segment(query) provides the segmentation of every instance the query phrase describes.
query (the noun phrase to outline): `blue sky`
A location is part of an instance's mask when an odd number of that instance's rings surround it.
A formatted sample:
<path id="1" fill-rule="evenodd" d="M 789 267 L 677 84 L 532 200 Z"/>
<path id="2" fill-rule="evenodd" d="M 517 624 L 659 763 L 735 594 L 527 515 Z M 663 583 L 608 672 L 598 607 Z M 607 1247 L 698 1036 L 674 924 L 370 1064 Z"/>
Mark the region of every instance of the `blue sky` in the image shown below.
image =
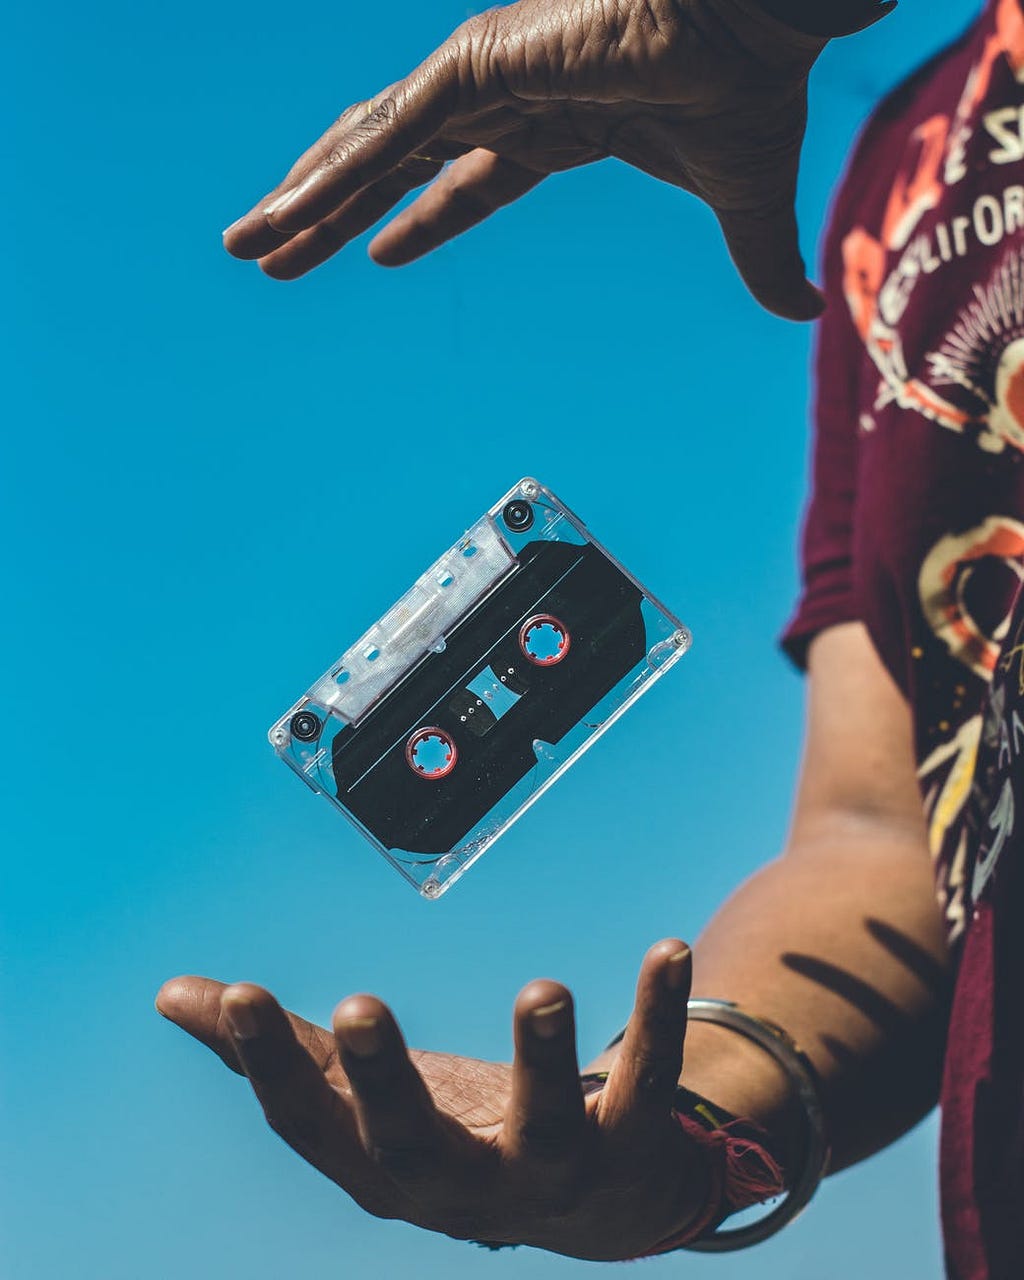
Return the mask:
<path id="1" fill-rule="evenodd" d="M 186 2 L 171 9 L 109 4 L 20 9 L 8 19 L 6 201 L 8 302 L 2 351 L 7 421 L 1 470 L 5 600 L 0 649 L 6 681 L 4 892 L 0 904 L 0 1115 L 4 1136 L 0 1273 L 15 1280 L 281 1279 L 310 1273 L 368 1277 L 567 1277 L 596 1267 L 525 1250 L 498 1256 L 365 1216 L 269 1133 L 244 1085 L 151 1010 L 160 980 L 187 971 L 262 982 L 307 1016 L 324 1021 L 343 994 L 370 989 L 392 1002 L 413 1044 L 506 1059 L 513 994 L 542 973 L 576 990 L 583 1053 L 593 1053 L 628 1011 L 635 969 L 648 943 L 669 933 L 692 938 L 728 889 L 780 846 L 799 744 L 802 686 L 773 646 L 795 591 L 794 549 L 805 477 L 807 330 L 760 314 L 734 279 L 711 218 L 689 198 L 612 162 L 561 177 L 434 257 L 391 274 L 371 265 L 361 244 L 306 280 L 284 287 L 223 255 L 218 232 L 266 189 L 345 104 L 395 79 L 467 15 L 462 4 L 397 1 L 387 9 Z M 426 904 L 272 756 L 266 726 L 485 508 L 525 472 L 547 482 L 695 633 L 694 650 L 439 904 Z M 832 1181 L 800 1222 L 754 1256 L 652 1260 L 651 1274 L 801 1280 L 936 1276 L 939 1266 L 932 1123 L 881 1157 Z M 812 254 L 828 194 L 856 126 L 883 89 L 970 18 L 973 4 L 907 2 L 876 31 L 830 48 L 816 74 L 801 197 L 805 245 Z"/>

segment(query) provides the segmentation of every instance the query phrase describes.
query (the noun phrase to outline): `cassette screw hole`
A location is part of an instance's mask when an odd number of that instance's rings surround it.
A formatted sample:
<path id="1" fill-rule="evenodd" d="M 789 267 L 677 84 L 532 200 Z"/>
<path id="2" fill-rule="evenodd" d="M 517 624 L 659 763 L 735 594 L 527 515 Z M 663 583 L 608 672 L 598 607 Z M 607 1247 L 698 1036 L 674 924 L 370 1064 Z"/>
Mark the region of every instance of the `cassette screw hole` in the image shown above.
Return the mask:
<path id="1" fill-rule="evenodd" d="M 453 740 L 444 730 L 431 726 L 419 729 L 413 733 L 406 744 L 405 755 L 408 765 L 418 776 L 433 780 L 437 780 L 448 775 L 455 766 L 458 754 Z"/>
<path id="2" fill-rule="evenodd" d="M 450 587 L 454 581 L 454 577 L 452 573 L 446 569 L 437 574 L 436 580 L 442 588 Z"/>
<path id="3" fill-rule="evenodd" d="M 502 518 L 506 526 L 511 532 L 518 533 L 526 532 L 534 523 L 534 514 L 530 503 L 522 500 L 513 500 L 506 504 L 502 512 Z"/>
<path id="4" fill-rule="evenodd" d="M 317 738 L 321 729 L 321 721 L 314 713 L 306 711 L 295 713 L 290 722 L 290 729 L 293 736 L 301 742 L 311 742 Z"/>
<path id="5" fill-rule="evenodd" d="M 463 548 L 462 554 L 464 558 L 470 559 L 477 554 L 477 546 L 470 544 Z"/>
<path id="6" fill-rule="evenodd" d="M 570 636 L 568 631 L 558 619 L 551 615 L 537 615 L 526 622 L 521 629 L 519 639 L 521 649 L 528 660 L 537 666 L 552 666 L 562 661 L 568 653 L 570 646 Z"/>
<path id="7" fill-rule="evenodd" d="M 380 655 L 380 651 L 378 647 L 374 645 L 370 645 L 364 652 L 364 658 L 369 662 L 376 661 Z"/>
<path id="8" fill-rule="evenodd" d="M 333 678 L 338 685 L 342 685 L 348 682 L 350 678 L 350 674 L 346 669 L 342 668 L 335 672 Z"/>

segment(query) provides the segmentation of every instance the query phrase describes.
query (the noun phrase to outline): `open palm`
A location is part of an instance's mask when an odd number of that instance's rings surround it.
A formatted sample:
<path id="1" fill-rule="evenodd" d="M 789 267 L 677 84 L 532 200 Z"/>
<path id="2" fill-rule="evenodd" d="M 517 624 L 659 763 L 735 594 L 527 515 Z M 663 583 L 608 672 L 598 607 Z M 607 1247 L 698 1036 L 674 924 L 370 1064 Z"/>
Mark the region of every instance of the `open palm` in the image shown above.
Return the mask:
<path id="1" fill-rule="evenodd" d="M 517 999 L 514 1018 L 515 1058 L 511 1065 L 407 1049 L 392 1014 L 375 996 L 351 996 L 337 1007 L 332 1033 L 284 1011 L 267 991 L 248 983 L 229 986 L 203 978 L 178 978 L 165 985 L 158 998 L 158 1010 L 216 1052 L 229 1067 L 247 1076 L 271 1126 L 286 1142 L 372 1214 L 405 1220 L 456 1237 L 531 1244 L 582 1258 L 607 1259 L 636 1256 L 676 1233 L 700 1212 L 708 1193 L 706 1157 L 672 1118 L 672 1103 L 681 1066 L 690 973 L 690 951 L 675 939 L 652 947 L 641 969 L 634 1012 L 605 1089 L 586 1098 L 579 1079 L 571 995 L 557 983 L 541 979 L 528 985 Z"/>

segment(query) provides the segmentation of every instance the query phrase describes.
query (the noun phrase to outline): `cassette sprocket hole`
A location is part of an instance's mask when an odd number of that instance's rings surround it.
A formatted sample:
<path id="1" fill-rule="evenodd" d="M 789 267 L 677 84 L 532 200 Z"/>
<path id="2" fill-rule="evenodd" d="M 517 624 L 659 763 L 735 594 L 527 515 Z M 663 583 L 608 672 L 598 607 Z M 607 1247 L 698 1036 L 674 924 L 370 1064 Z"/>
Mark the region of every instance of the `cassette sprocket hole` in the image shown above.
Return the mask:
<path id="1" fill-rule="evenodd" d="M 525 657 L 532 663 L 539 666 L 552 666 L 562 661 L 569 651 L 571 641 L 568 629 L 553 615 L 545 614 L 532 617 L 521 628 L 519 638 L 520 647 Z"/>
<path id="2" fill-rule="evenodd" d="M 454 769 L 458 754 L 455 744 L 450 735 L 440 728 L 429 726 L 417 730 L 409 739 L 406 745 L 405 756 L 407 763 L 414 773 L 429 780 L 437 780 L 446 776 Z"/>

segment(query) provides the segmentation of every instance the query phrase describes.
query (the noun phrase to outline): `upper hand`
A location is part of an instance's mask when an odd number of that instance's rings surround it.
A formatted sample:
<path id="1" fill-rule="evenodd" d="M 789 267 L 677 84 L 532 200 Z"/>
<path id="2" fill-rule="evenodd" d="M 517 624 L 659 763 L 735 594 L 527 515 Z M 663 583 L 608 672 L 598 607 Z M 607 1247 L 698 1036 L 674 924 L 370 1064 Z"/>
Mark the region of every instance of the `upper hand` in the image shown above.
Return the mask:
<path id="1" fill-rule="evenodd" d="M 562 985 L 541 979 L 521 992 L 515 1007 L 515 1059 L 511 1066 L 407 1049 L 391 1012 L 373 996 L 350 996 L 335 1010 L 333 1034 L 284 1011 L 267 991 L 247 983 L 230 986 L 200 978 L 174 978 L 158 994 L 157 1009 L 216 1052 L 230 1068 L 247 1075 L 271 1125 L 294 1149 L 373 1214 L 406 1221 L 460 1238 L 529 1244 L 587 1259 L 616 1259 L 641 1254 L 687 1225 L 702 1208 L 708 1190 L 704 1159 L 670 1115 L 681 1064 L 691 956 L 682 943 L 668 939 L 649 950 L 640 973 L 635 1008 L 604 1091 L 584 1099 L 578 1074 L 571 995 Z"/>
<path id="2" fill-rule="evenodd" d="M 523 0 L 470 19 L 408 76 L 345 111 L 272 192 L 225 232 L 225 247 L 237 257 L 258 259 L 268 275 L 289 280 L 315 267 L 381 218 L 409 191 L 441 176 L 375 237 L 369 252 L 382 265 L 400 265 L 424 254 L 525 193 L 551 173 L 614 156 L 701 197 L 716 213 L 737 266 L 755 298 L 777 314 L 803 320 L 821 312 L 820 294 L 807 282 L 798 244 L 794 199 L 806 110 L 806 76 L 825 40 L 799 34 L 768 18 L 747 0 Z"/>

